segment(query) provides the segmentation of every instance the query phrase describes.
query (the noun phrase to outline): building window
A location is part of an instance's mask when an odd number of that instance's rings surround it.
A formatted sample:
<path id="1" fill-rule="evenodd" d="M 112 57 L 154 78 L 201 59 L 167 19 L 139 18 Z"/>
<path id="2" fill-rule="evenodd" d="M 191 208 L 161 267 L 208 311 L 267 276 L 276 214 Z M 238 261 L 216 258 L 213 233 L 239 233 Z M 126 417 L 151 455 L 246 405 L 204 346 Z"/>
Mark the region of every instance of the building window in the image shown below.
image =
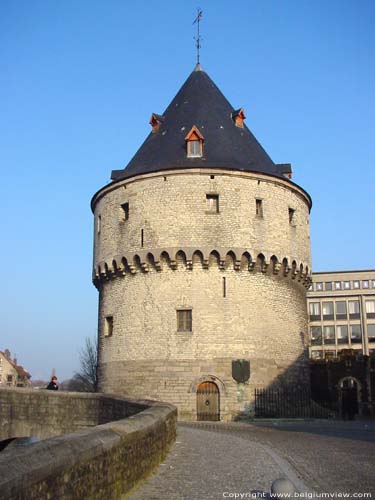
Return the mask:
<path id="1" fill-rule="evenodd" d="M 322 359 L 323 357 L 323 351 L 319 350 L 313 350 L 315 351 L 311 351 L 311 359 Z"/>
<path id="2" fill-rule="evenodd" d="M 368 324 L 367 326 L 368 340 L 369 342 L 374 343 L 375 341 L 375 324 Z"/>
<path id="3" fill-rule="evenodd" d="M 362 283 L 362 288 L 364 289 L 368 289 L 369 287 L 369 281 L 367 280 L 363 280 Z"/>
<path id="4" fill-rule="evenodd" d="M 129 218 L 129 203 L 127 202 L 121 205 L 122 213 L 122 217 L 124 221 L 127 221 Z"/>
<path id="5" fill-rule="evenodd" d="M 338 325 L 337 327 L 336 325 L 337 343 L 340 344 L 347 344 L 348 342 L 348 326 L 346 325 Z"/>
<path id="6" fill-rule="evenodd" d="M 335 290 L 341 290 L 341 282 L 335 282 Z"/>
<path id="7" fill-rule="evenodd" d="M 331 291 L 332 289 L 332 282 L 326 282 L 325 285 L 325 290 L 327 291 Z"/>
<path id="8" fill-rule="evenodd" d="M 113 335 L 113 316 L 109 316 L 105 317 L 105 324 L 104 335 L 105 337 L 109 337 Z"/>
<path id="9" fill-rule="evenodd" d="M 361 331 L 361 325 L 352 325 L 350 326 L 351 332 L 351 343 L 361 343 L 362 334 Z"/>
<path id="10" fill-rule="evenodd" d="M 334 318 L 334 306 L 333 302 L 323 302 L 322 304 L 323 320 L 333 320 Z"/>
<path id="11" fill-rule="evenodd" d="M 310 328 L 311 341 L 311 345 L 321 345 L 322 343 L 322 331 L 320 326 L 314 326 Z"/>
<path id="12" fill-rule="evenodd" d="M 347 306 L 346 301 L 338 301 L 335 303 L 336 309 L 336 320 L 342 320 L 347 319 Z"/>
<path id="13" fill-rule="evenodd" d="M 192 310 L 190 309 L 184 309 L 180 310 L 177 310 L 177 331 L 180 332 L 191 332 L 192 330 Z"/>
<path id="14" fill-rule="evenodd" d="M 349 318 L 352 319 L 359 319 L 360 317 L 360 308 L 359 301 L 349 301 L 348 305 L 349 307 Z"/>
<path id="15" fill-rule="evenodd" d="M 321 319 L 321 311 L 320 302 L 310 302 L 309 305 L 310 321 L 320 321 Z"/>
<path id="16" fill-rule="evenodd" d="M 97 234 L 100 234 L 101 228 L 101 215 L 98 215 L 97 222 Z"/>
<path id="17" fill-rule="evenodd" d="M 226 277 L 223 277 L 223 282 L 222 280 L 223 286 L 223 297 L 226 298 Z"/>
<path id="18" fill-rule="evenodd" d="M 256 199 L 256 216 L 262 218 L 263 216 L 263 203 L 262 199 Z"/>
<path id="19" fill-rule="evenodd" d="M 12 382 L 13 378 L 13 376 L 11 375 L 7 375 L 7 382 Z"/>
<path id="20" fill-rule="evenodd" d="M 186 136 L 185 138 L 187 150 L 187 157 L 193 158 L 196 157 L 202 157 L 203 153 L 203 144 L 204 138 L 198 128 L 194 125 Z"/>
<path id="21" fill-rule="evenodd" d="M 335 330 L 334 326 L 324 326 L 323 328 L 323 332 L 324 344 L 327 345 L 331 344 L 335 344 Z"/>
<path id="22" fill-rule="evenodd" d="M 317 282 L 316 285 L 316 290 L 318 291 L 322 291 L 323 289 L 323 283 L 321 282 Z"/>
<path id="23" fill-rule="evenodd" d="M 295 209 L 293 209 L 289 207 L 288 211 L 289 217 L 289 224 L 294 225 L 295 221 Z"/>
<path id="24" fill-rule="evenodd" d="M 344 281 L 344 289 L 346 289 L 346 290 L 351 288 L 351 284 L 350 281 Z"/>
<path id="25" fill-rule="evenodd" d="M 372 285 L 372 289 L 373 287 L 375 290 L 375 280 L 371 280 Z"/>
<path id="26" fill-rule="evenodd" d="M 367 318 L 375 318 L 375 300 L 366 300 L 365 304 L 366 310 L 366 314 Z"/>
<path id="27" fill-rule="evenodd" d="M 206 194 L 207 211 L 210 213 L 219 213 L 219 195 L 217 194 Z"/>
<path id="28" fill-rule="evenodd" d="M 360 287 L 360 282 L 358 280 L 354 280 L 356 281 L 353 281 L 353 285 L 354 289 L 359 289 Z"/>

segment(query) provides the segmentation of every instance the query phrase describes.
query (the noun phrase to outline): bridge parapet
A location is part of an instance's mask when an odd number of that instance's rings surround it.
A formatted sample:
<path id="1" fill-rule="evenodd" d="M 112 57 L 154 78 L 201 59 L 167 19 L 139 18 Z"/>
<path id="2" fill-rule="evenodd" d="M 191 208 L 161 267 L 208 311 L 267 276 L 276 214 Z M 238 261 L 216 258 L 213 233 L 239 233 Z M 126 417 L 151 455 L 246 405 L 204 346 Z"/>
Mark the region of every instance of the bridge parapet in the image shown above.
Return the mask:
<path id="1" fill-rule="evenodd" d="M 118 498 L 135 486 L 138 480 L 148 475 L 164 458 L 175 439 L 177 410 L 171 405 L 154 401 L 130 399 L 113 395 L 99 394 L 65 393 L 61 392 L 12 389 L 0 389 L 0 416 L 2 439 L 24 435 L 46 438 L 41 441 L 21 448 L 13 447 L 0 453 L 0 488 L 2 499 L 20 498 L 30 500 L 48 498 Z"/>

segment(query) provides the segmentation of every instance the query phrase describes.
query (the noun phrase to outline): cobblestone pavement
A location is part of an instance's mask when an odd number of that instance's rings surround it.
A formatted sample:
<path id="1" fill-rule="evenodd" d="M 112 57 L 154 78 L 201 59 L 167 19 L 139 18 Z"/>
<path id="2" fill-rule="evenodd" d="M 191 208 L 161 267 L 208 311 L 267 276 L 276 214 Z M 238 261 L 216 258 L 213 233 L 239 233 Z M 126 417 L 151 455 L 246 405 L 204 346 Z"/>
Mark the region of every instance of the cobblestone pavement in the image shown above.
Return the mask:
<path id="1" fill-rule="evenodd" d="M 176 443 L 165 461 L 152 476 L 125 498 L 132 500 L 203 500 L 230 498 L 230 493 L 247 493 L 249 498 L 256 492 L 268 496 L 272 482 L 279 477 L 289 477 L 296 485 L 299 492 L 315 492 L 371 493 L 375 499 L 375 423 L 315 421 L 307 422 L 268 421 L 254 424 L 228 423 L 202 423 L 180 424 Z"/>

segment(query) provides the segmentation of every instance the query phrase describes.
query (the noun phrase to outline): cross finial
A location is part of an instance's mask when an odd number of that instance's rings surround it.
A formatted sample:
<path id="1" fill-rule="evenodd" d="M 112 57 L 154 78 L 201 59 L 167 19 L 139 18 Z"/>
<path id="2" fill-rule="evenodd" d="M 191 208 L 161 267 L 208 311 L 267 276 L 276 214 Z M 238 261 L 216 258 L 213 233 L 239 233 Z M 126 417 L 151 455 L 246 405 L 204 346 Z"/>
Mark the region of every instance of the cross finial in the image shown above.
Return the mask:
<path id="1" fill-rule="evenodd" d="M 196 39 L 197 59 L 197 63 L 199 66 L 200 62 L 200 51 L 201 45 L 200 26 L 200 21 L 202 17 L 203 13 L 201 9 L 199 7 L 197 10 L 197 16 L 193 23 L 193 24 L 197 23 L 197 37 L 194 37 L 195 41 Z"/>

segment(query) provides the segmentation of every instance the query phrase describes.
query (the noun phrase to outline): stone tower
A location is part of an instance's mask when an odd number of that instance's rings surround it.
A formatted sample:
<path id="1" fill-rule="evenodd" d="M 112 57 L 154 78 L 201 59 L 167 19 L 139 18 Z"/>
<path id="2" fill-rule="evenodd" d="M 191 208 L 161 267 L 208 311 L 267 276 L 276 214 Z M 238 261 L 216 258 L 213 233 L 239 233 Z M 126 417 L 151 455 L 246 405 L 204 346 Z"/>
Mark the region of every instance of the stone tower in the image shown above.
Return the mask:
<path id="1" fill-rule="evenodd" d="M 125 169 L 112 172 L 112 182 L 98 191 L 92 199 L 92 209 L 95 215 L 94 282 L 99 291 L 99 386 L 102 391 L 162 400 L 176 404 L 181 419 L 229 419 L 251 408 L 255 388 L 285 385 L 299 386 L 307 383 L 307 360 L 305 340 L 307 336 L 306 290 L 310 283 L 310 266 L 309 215 L 312 200 L 303 189 L 291 181 L 291 164 L 275 164 L 245 125 L 244 109 L 234 109 L 201 66 L 197 65 L 163 114 L 152 113 L 150 121 L 152 131 Z"/>

